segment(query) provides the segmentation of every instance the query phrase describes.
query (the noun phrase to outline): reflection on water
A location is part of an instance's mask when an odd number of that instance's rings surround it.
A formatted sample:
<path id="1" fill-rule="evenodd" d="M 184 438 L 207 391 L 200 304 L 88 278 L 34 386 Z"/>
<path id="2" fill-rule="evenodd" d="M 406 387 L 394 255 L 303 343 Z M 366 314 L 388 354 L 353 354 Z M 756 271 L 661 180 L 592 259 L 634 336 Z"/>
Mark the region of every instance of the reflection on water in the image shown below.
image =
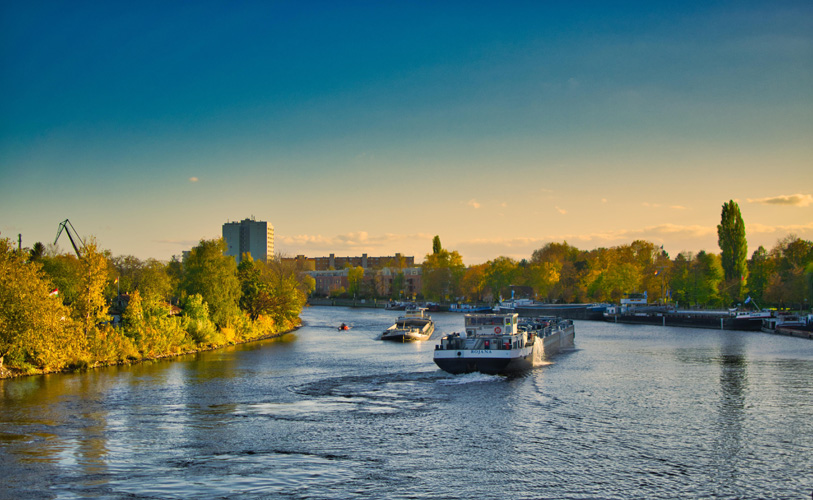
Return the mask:
<path id="1" fill-rule="evenodd" d="M 740 484 L 740 475 L 741 461 L 748 458 L 744 456 L 743 429 L 743 424 L 746 417 L 745 413 L 746 397 L 748 387 L 747 370 L 747 362 L 743 350 L 743 346 L 738 337 L 727 336 L 724 340 L 720 353 L 716 360 L 719 364 L 720 370 L 720 401 L 718 406 L 719 414 L 717 424 L 719 431 L 715 445 L 716 453 L 713 466 L 716 476 L 714 480 L 715 484 L 724 485 L 728 488 Z M 717 493 L 725 493 L 719 487 Z"/>
<path id="2" fill-rule="evenodd" d="M 398 312 L 311 307 L 304 312 L 308 325 L 281 341 L 267 341 L 163 361 L 70 374 L 0 381 L 0 471 L 8 498 L 210 498 L 215 497 L 362 498 L 809 498 L 813 485 L 809 472 L 813 467 L 813 342 L 750 332 L 730 332 L 578 322 L 577 349 L 555 357 L 552 364 L 513 378 L 473 374 L 452 376 L 437 369 L 432 361 L 433 343 L 393 344 L 375 340 Z M 460 329 L 463 316 L 436 313 L 437 336 Z M 345 321 L 354 327 L 338 334 L 335 325 Z"/>

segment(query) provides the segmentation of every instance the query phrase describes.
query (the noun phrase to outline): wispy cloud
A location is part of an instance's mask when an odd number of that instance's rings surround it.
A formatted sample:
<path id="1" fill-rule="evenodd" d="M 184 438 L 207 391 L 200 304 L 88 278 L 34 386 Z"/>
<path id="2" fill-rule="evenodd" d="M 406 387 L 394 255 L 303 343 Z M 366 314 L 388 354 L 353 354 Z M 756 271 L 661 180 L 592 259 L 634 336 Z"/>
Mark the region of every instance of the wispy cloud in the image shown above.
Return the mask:
<path id="1" fill-rule="evenodd" d="M 472 199 L 468 201 L 467 204 L 468 205 L 476 209 L 480 208 L 481 206 L 481 204 L 474 199 Z"/>
<path id="2" fill-rule="evenodd" d="M 156 239 L 158 240 L 153 240 L 154 242 L 167 245 L 170 245 L 187 250 L 198 245 L 200 243 L 200 239 L 196 240 L 184 239 Z"/>
<path id="3" fill-rule="evenodd" d="M 750 224 L 746 224 L 746 229 L 747 233 L 762 234 L 781 234 L 779 235 L 792 234 L 803 235 L 813 230 L 813 222 L 807 224 L 791 225 L 778 226 L 772 225 L 767 225 L 756 223 Z"/>
<path id="4" fill-rule="evenodd" d="M 394 251 L 410 252 L 417 242 L 419 246 L 430 249 L 433 235 L 421 233 L 409 234 L 400 234 L 388 233 L 380 235 L 371 235 L 365 231 L 358 231 L 333 236 L 313 235 L 302 234 L 298 235 L 277 235 L 275 246 L 283 253 L 289 252 L 297 254 L 303 253 L 312 256 L 317 256 L 316 253 L 329 253 L 356 252 L 367 253 L 381 251 L 385 249 L 405 247 L 403 249 Z"/>
<path id="5" fill-rule="evenodd" d="M 567 211 L 564 209 L 557 206 L 555 206 L 556 211 L 563 215 L 567 214 Z"/>
<path id="6" fill-rule="evenodd" d="M 680 205 L 673 205 L 669 208 L 671 208 L 675 210 L 688 210 L 688 208 Z"/>
<path id="7" fill-rule="evenodd" d="M 194 177 L 194 176 L 188 179 L 190 183 L 195 183 L 199 181 L 198 177 Z"/>
<path id="8" fill-rule="evenodd" d="M 813 204 L 813 195 L 807 194 L 795 194 L 791 195 L 782 195 L 770 197 L 746 200 L 750 203 L 755 203 L 775 205 L 788 205 L 792 206 L 805 207 Z"/>

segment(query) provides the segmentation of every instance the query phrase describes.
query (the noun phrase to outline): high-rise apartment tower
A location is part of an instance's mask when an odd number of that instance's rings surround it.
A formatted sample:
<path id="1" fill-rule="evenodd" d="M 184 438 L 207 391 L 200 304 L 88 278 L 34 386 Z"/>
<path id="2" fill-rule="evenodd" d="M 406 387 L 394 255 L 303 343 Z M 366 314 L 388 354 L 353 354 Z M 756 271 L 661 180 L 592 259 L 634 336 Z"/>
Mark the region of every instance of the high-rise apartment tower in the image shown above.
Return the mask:
<path id="1" fill-rule="evenodd" d="M 227 245 L 226 255 L 234 256 L 238 265 L 241 261 L 244 253 L 249 253 L 253 259 L 266 261 L 273 259 L 274 253 L 274 229 L 272 225 L 264 221 L 257 221 L 252 217 L 238 222 L 228 222 L 222 225 L 222 235 Z"/>

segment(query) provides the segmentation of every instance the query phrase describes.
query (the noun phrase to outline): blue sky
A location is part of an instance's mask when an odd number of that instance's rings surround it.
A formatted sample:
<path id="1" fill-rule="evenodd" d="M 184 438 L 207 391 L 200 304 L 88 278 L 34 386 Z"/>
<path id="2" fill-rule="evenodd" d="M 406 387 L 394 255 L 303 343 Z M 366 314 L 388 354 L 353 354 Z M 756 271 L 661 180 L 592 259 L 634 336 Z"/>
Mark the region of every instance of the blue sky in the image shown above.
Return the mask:
<path id="1" fill-rule="evenodd" d="M 734 198 L 742 209 L 751 251 L 791 233 L 813 240 L 813 5 L 809 2 L 510 2 L 506 3 L 274 2 L 2 2 L 0 21 L 0 234 L 28 245 L 52 242 L 59 222 L 69 217 L 82 235 L 92 235 L 113 253 L 167 259 L 201 240 L 219 236 L 222 223 L 252 216 L 275 225 L 278 250 L 288 255 L 426 255 L 435 233 L 469 265 L 504 255 L 522 259 L 549 241 L 564 241 L 586 249 L 648 239 L 671 251 L 717 251 L 716 228 L 723 203 Z"/>

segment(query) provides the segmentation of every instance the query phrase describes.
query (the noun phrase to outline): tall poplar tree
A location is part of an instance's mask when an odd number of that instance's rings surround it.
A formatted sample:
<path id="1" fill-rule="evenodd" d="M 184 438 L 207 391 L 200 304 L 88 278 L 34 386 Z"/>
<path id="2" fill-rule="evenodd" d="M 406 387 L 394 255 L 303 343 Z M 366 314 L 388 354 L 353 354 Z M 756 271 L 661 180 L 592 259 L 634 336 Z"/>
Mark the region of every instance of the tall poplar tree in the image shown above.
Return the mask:
<path id="1" fill-rule="evenodd" d="M 439 235 L 436 235 L 433 239 L 433 254 L 437 255 L 438 254 L 442 251 L 442 247 Z"/>
<path id="2" fill-rule="evenodd" d="M 736 291 L 738 296 L 747 276 L 747 244 L 744 224 L 738 204 L 732 200 L 722 206 L 721 223 L 717 226 L 718 232 L 718 243 L 721 250 L 721 262 L 726 282 L 730 283 L 729 288 L 738 285 Z"/>

